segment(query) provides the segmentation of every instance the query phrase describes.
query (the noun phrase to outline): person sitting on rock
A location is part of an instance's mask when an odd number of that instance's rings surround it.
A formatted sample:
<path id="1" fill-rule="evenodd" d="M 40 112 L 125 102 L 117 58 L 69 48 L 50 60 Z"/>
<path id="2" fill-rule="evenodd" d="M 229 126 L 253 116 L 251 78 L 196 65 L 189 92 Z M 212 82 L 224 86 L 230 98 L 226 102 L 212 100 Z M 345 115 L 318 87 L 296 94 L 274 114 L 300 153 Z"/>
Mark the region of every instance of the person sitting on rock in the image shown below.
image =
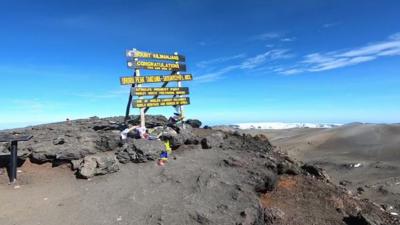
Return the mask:
<path id="1" fill-rule="evenodd" d="M 138 126 L 134 126 L 130 124 L 129 123 L 128 128 L 124 129 L 120 134 L 121 140 L 126 141 L 128 137 L 130 132 L 135 131 L 134 137 L 138 139 L 140 138 L 143 139 L 147 139 L 146 130 L 146 128 L 144 127 Z"/>
<path id="2" fill-rule="evenodd" d="M 174 115 L 170 117 L 168 121 L 170 123 L 168 124 L 174 125 L 183 120 L 183 117 L 178 113 L 174 113 Z"/>

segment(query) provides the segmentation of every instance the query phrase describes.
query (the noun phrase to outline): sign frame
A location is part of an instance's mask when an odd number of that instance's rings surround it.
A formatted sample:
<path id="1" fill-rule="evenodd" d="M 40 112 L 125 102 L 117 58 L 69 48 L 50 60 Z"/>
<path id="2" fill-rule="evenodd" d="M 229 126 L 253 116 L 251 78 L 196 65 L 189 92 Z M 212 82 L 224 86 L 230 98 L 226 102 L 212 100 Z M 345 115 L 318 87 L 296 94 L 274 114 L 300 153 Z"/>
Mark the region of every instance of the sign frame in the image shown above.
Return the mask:
<path id="1" fill-rule="evenodd" d="M 129 68 L 140 69 L 152 70 L 169 71 L 180 71 L 185 72 L 186 70 L 186 64 L 177 62 L 173 63 L 167 62 L 145 61 L 139 60 L 135 60 L 133 61 L 129 61 L 127 64 Z"/>
<path id="2" fill-rule="evenodd" d="M 161 98 L 141 99 L 137 99 L 132 101 L 132 107 L 135 108 L 142 108 L 157 107 L 170 106 L 185 105 L 189 105 L 190 103 L 190 98 L 188 97 L 173 97 L 171 98 Z"/>
<path id="3" fill-rule="evenodd" d="M 141 84 L 148 83 L 172 82 L 175 81 L 189 81 L 193 80 L 193 78 L 192 74 L 172 74 L 170 75 L 157 75 L 137 76 L 128 76 L 120 77 L 120 84 L 123 85 Z"/>
<path id="4" fill-rule="evenodd" d="M 173 95 L 188 95 L 189 93 L 189 88 L 187 87 L 133 87 L 131 90 L 131 95 L 134 96 L 146 96 Z"/>
<path id="5" fill-rule="evenodd" d="M 135 58 L 152 59 L 157 60 L 168 61 L 185 62 L 186 60 L 185 56 L 179 54 L 175 52 L 174 54 L 162 53 L 155 53 L 151 52 L 141 51 L 135 49 L 133 50 L 129 50 L 126 52 L 126 56 L 131 58 Z"/>

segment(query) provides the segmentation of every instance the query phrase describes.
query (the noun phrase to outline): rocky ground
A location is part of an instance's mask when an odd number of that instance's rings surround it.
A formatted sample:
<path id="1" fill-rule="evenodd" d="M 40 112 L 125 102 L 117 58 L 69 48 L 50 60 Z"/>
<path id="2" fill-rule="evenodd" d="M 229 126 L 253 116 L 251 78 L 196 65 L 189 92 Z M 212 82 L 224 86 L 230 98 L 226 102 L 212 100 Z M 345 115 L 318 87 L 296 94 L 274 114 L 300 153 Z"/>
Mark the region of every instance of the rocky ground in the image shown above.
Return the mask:
<path id="1" fill-rule="evenodd" d="M 171 224 L 353 224 L 400 224 L 398 218 L 391 215 L 380 206 L 351 193 L 344 187 L 333 184 L 326 173 L 316 166 L 296 162 L 286 155 L 273 147 L 265 135 L 243 135 L 237 132 L 221 131 L 213 129 L 200 129 L 198 121 L 190 121 L 185 130 L 180 127 L 166 128 L 166 118 L 158 116 L 147 118 L 148 126 L 164 131 L 161 139 L 170 141 L 174 151 L 168 163 L 164 166 L 157 166 L 158 153 L 165 147 L 161 141 L 134 140 L 124 143 L 119 140 L 119 132 L 125 128 L 121 117 L 101 119 L 95 118 L 4 131 L 8 133 L 32 134 L 34 138 L 28 142 L 20 144 L 20 165 L 17 186 L 7 185 L 7 174 L 0 175 L 0 224 Z M 9 145 L 1 145 L 0 154 L 1 165 L 6 166 Z M 130 123 L 138 123 L 137 118 L 133 118 Z"/>
<path id="2" fill-rule="evenodd" d="M 272 143 L 277 146 L 282 151 L 286 152 L 294 159 L 319 166 L 325 169 L 332 178 L 332 182 L 340 186 L 344 186 L 360 197 L 370 199 L 393 213 L 400 213 L 400 124 L 370 124 L 354 123 L 331 129 L 309 129 L 265 130 L 242 130 L 242 132 L 254 135 L 259 134 L 263 134 L 267 135 Z"/>

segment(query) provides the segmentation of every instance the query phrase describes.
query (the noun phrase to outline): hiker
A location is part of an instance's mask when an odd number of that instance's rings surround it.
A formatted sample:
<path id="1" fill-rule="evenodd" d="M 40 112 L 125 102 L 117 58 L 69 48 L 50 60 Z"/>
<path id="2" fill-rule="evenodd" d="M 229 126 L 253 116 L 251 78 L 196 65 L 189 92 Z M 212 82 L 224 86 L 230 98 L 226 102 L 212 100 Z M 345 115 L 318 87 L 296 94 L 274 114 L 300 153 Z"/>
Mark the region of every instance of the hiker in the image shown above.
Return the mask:
<path id="1" fill-rule="evenodd" d="M 168 124 L 174 125 L 181 121 L 182 119 L 183 121 L 183 117 L 180 117 L 182 116 L 178 113 L 174 113 L 174 115 L 170 117 L 168 121 L 170 123 Z"/>
<path id="2" fill-rule="evenodd" d="M 159 161 L 158 159 L 158 164 L 159 166 L 163 166 L 168 162 L 168 158 L 169 156 L 172 152 L 172 151 L 169 140 L 165 140 L 164 142 L 165 146 L 165 150 L 161 151 Z"/>
<path id="3" fill-rule="evenodd" d="M 129 123 L 128 128 L 127 128 L 120 133 L 121 139 L 122 140 L 126 141 L 130 132 L 135 131 L 135 138 L 138 138 L 147 139 L 146 130 L 146 128 L 144 127 L 138 126 L 134 126 L 130 124 Z"/>

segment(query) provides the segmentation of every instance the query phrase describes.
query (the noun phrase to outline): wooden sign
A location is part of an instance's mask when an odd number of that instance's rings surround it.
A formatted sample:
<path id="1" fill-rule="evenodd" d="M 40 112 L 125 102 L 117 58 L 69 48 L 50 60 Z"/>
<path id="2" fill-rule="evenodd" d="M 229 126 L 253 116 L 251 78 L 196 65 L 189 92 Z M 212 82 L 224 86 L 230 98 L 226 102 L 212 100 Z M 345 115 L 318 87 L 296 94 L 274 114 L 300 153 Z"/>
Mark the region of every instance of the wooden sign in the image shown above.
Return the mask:
<path id="1" fill-rule="evenodd" d="M 185 62 L 185 56 L 177 54 L 173 54 L 155 53 L 146 52 L 135 50 L 131 51 L 128 51 L 127 54 L 128 57 L 137 58 L 151 59 L 162 60 L 177 61 L 181 62 Z"/>
<path id="2" fill-rule="evenodd" d="M 135 84 L 152 83 L 165 82 L 180 81 L 188 81 L 192 80 L 192 75 L 190 74 L 177 74 L 175 75 L 159 75 L 143 76 L 139 76 L 133 77 L 135 76 L 124 77 L 120 77 L 120 81 L 121 85 L 130 85 Z"/>
<path id="3" fill-rule="evenodd" d="M 144 99 L 138 99 L 133 101 L 133 107 L 136 108 L 154 107 L 169 106 L 182 105 L 186 105 L 190 104 L 190 99 L 187 97 L 183 97 L 179 98 L 164 98 Z"/>
<path id="4" fill-rule="evenodd" d="M 128 67 L 138 69 L 156 70 L 171 71 L 186 71 L 186 66 L 185 64 L 175 63 L 154 62 L 150 61 L 142 61 L 136 60 L 134 61 L 128 62 Z"/>
<path id="5" fill-rule="evenodd" d="M 165 95 L 185 95 L 189 94 L 189 89 L 186 87 L 134 87 L 136 88 L 132 88 L 132 96 L 146 96 Z"/>

